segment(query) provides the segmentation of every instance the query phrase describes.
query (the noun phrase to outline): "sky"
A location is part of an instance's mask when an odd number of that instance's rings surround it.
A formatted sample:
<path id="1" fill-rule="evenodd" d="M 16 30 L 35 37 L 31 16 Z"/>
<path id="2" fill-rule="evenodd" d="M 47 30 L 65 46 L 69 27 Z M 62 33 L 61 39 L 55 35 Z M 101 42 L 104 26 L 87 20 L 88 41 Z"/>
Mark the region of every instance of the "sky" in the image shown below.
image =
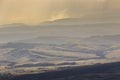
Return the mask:
<path id="1" fill-rule="evenodd" d="M 99 16 L 101 14 L 109 14 L 116 15 L 116 13 L 119 13 L 120 5 L 119 7 L 120 1 L 120 0 L 0 0 L 0 24 L 20 23 L 33 24 L 38 24 L 45 21 L 50 21 L 58 19 L 69 18 L 78 18 L 91 16 L 94 17 L 94 15 Z"/>

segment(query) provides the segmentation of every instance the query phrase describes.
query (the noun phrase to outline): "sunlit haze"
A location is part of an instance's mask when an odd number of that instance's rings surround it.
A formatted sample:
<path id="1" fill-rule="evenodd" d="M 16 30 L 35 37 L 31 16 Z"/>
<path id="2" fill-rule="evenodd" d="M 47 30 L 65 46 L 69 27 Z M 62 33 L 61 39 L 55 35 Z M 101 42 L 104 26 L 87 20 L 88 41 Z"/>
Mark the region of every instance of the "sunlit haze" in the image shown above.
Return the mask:
<path id="1" fill-rule="evenodd" d="M 120 4 L 120 0 L 0 0 L 0 24 L 20 23 L 34 24 L 38 24 L 45 21 L 49 21 L 58 19 L 69 18 L 79 18 L 88 16 L 92 16 L 96 15 L 99 16 L 99 15 L 102 11 L 105 15 L 107 13 L 109 14 L 116 15 L 116 13 L 120 13 L 117 11 L 120 9 L 119 2 Z"/>

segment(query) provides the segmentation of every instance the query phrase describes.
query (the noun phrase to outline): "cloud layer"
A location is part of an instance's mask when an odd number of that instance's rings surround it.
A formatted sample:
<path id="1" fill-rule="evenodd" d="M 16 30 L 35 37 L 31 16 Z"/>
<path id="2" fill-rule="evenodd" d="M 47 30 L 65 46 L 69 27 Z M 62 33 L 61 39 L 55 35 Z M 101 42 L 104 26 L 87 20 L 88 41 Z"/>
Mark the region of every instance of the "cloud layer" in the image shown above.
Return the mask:
<path id="1" fill-rule="evenodd" d="M 17 23 L 23 23 L 34 24 L 49 20 L 52 20 L 64 18 L 84 17 L 94 15 L 94 14 L 98 16 L 103 13 L 103 15 L 106 14 L 111 14 L 116 15 L 116 13 L 119 13 L 120 5 L 119 7 L 120 0 L 0 0 L 0 24 Z"/>

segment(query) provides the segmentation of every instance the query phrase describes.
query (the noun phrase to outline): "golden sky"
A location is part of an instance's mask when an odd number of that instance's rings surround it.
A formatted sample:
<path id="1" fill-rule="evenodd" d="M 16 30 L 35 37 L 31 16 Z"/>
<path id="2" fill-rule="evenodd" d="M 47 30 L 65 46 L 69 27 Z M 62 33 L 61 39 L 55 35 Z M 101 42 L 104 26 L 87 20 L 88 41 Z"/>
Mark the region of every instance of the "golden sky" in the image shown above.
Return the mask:
<path id="1" fill-rule="evenodd" d="M 119 10 L 120 6 L 120 0 L 0 0 L 0 24 L 18 23 L 36 24 L 45 21 L 54 20 L 58 19 L 67 18 L 82 17 L 87 16 L 91 14 L 95 14 L 103 11 L 103 12 L 107 10 L 109 12 L 114 12 Z"/>

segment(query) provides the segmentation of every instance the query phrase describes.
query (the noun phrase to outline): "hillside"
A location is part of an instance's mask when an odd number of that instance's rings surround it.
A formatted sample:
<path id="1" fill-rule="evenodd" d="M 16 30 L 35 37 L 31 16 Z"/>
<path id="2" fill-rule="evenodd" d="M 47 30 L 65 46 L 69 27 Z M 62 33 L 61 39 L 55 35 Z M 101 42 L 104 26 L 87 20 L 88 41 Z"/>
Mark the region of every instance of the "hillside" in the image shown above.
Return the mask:
<path id="1" fill-rule="evenodd" d="M 118 35 L 106 35 L 102 36 L 96 36 L 85 38 L 79 38 L 61 37 L 41 37 L 30 39 L 22 40 L 14 42 L 4 43 L 6 44 L 0 44 L 0 65 L 1 63 L 0 71 L 1 73 L 6 72 L 7 74 L 7 72 L 15 74 L 23 74 L 36 73 L 40 73 L 44 72 L 58 69 L 68 67 L 81 66 L 88 65 L 92 65 L 98 63 L 107 63 L 120 61 L 120 44 L 119 40 L 120 36 Z"/>
<path id="2" fill-rule="evenodd" d="M 58 71 L 53 71 L 40 74 L 36 74 L 20 75 L 16 76 L 12 75 L 1 75 L 0 78 L 3 80 L 92 80 L 90 79 L 95 80 L 119 80 L 120 78 L 120 63 L 118 62 L 114 63 L 100 64 L 98 64 L 90 66 L 77 67 L 65 69 Z"/>

